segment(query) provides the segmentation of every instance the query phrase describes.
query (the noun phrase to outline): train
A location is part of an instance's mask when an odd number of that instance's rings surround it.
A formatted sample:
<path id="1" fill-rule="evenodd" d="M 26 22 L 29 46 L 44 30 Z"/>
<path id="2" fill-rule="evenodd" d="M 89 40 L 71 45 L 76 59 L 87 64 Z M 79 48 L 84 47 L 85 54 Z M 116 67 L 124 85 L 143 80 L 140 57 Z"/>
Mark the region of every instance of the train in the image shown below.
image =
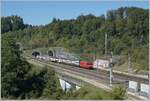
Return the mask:
<path id="1" fill-rule="evenodd" d="M 69 59 L 60 57 L 58 58 L 59 57 L 50 56 L 44 55 L 46 56 L 42 55 L 44 56 L 41 55 L 37 52 L 33 52 L 32 55 L 34 58 L 41 59 L 48 61 L 60 63 L 72 65 L 87 69 L 97 69 L 104 68 L 108 68 L 110 63 L 109 64 L 109 60 L 99 59 L 97 59 L 93 62 L 86 61 L 82 60 L 77 60 L 79 59 L 73 60 Z"/>
<path id="2" fill-rule="evenodd" d="M 77 60 L 73 60 L 62 58 L 53 57 L 47 56 L 43 56 L 37 55 L 36 58 L 39 59 L 40 59 L 53 62 L 62 63 L 71 65 L 78 66 L 82 68 L 89 69 L 93 69 L 93 63 L 92 62 L 84 61 Z"/>

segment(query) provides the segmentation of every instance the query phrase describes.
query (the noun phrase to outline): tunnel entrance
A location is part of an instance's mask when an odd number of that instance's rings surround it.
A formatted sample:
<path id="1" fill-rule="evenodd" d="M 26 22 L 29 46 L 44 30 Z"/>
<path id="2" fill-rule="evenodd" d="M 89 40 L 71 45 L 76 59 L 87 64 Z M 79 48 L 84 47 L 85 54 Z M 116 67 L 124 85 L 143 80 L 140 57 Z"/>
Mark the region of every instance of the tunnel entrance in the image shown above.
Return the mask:
<path id="1" fill-rule="evenodd" d="M 33 53 L 32 51 L 32 56 L 36 57 L 40 55 L 40 52 L 36 51 L 34 51 Z"/>
<path id="2" fill-rule="evenodd" d="M 48 56 L 54 56 L 53 52 L 51 50 L 49 51 L 48 52 Z"/>

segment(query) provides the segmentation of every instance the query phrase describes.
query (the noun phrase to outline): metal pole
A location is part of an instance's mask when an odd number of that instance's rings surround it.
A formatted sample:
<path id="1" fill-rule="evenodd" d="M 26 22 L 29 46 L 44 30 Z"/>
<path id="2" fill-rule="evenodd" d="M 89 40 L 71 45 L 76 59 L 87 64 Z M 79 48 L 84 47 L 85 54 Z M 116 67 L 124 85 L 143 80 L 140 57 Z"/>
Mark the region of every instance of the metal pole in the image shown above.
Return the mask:
<path id="1" fill-rule="evenodd" d="M 105 33 L 105 58 L 107 58 L 107 33 Z"/>
<path id="2" fill-rule="evenodd" d="M 113 72 L 112 69 L 112 51 L 111 53 L 110 56 L 111 54 L 110 61 L 110 65 L 109 63 L 110 69 L 110 86 L 112 86 L 113 75 L 112 72 Z"/>
<path id="3" fill-rule="evenodd" d="M 128 73 L 131 73 L 131 57 L 129 52 L 128 55 Z"/>
<path id="4" fill-rule="evenodd" d="M 112 86 L 112 67 L 110 67 L 110 86 Z"/>

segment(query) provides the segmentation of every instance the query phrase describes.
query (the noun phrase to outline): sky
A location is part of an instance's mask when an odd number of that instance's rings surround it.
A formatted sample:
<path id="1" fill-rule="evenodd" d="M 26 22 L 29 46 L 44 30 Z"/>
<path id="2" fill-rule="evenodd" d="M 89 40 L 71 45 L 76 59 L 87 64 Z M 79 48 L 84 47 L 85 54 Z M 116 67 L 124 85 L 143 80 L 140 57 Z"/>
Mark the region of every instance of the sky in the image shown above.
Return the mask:
<path id="1" fill-rule="evenodd" d="M 51 22 L 53 18 L 66 19 L 74 19 L 80 15 L 83 14 L 83 15 L 92 14 L 96 16 L 99 16 L 103 14 L 105 15 L 108 10 L 114 10 L 120 7 L 132 7 L 132 6 L 141 8 L 148 9 L 149 7 L 148 1 L 126 1 L 106 1 L 102 0 L 104 1 L 3 1 L 1 5 L 1 16 L 4 16 L 17 15 L 24 19 L 23 20 L 25 24 L 38 25 L 43 25 L 47 24 Z"/>

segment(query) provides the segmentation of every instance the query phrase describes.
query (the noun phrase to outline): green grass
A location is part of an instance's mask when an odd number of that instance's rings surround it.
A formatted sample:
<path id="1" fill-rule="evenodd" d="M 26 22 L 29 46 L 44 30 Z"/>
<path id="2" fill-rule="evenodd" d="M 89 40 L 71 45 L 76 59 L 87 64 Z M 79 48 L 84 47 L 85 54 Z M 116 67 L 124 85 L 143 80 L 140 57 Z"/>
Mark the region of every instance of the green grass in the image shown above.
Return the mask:
<path id="1" fill-rule="evenodd" d="M 104 90 L 91 85 L 87 85 L 82 87 L 77 91 L 73 92 L 68 92 L 64 98 L 64 99 L 69 100 L 109 100 L 113 99 L 113 96 L 111 96 L 111 93 Z"/>

